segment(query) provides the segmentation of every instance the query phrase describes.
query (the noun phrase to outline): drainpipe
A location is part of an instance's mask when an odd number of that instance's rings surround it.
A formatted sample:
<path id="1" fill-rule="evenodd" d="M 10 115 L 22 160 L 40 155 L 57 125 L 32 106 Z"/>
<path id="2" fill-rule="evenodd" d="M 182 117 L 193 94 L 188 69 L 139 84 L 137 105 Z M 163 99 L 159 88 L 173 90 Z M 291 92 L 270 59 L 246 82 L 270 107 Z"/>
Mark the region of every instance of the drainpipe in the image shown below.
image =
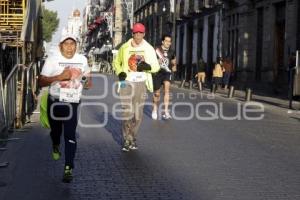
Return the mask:
<path id="1" fill-rule="evenodd" d="M 218 12 L 219 18 L 218 23 L 217 27 L 218 25 L 218 34 L 217 38 L 218 42 L 217 49 L 217 56 L 219 57 L 223 57 L 222 52 L 222 48 L 223 26 L 223 11 L 224 3 L 220 3 L 218 6 L 217 4 L 218 8 Z"/>

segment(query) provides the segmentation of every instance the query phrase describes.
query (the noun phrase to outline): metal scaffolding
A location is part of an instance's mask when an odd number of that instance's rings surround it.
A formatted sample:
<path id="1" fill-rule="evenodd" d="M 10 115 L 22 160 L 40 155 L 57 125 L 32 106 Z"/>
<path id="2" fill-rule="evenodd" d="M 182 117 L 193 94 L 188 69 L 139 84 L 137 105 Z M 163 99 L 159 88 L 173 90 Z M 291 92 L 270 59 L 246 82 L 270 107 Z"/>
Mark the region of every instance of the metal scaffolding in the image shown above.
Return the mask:
<path id="1" fill-rule="evenodd" d="M 20 40 L 21 30 L 22 32 L 22 27 L 26 13 L 26 10 L 27 0 L 0 0 L 0 43 L 4 43 L 8 46 L 17 46 L 22 46 L 22 44 Z"/>

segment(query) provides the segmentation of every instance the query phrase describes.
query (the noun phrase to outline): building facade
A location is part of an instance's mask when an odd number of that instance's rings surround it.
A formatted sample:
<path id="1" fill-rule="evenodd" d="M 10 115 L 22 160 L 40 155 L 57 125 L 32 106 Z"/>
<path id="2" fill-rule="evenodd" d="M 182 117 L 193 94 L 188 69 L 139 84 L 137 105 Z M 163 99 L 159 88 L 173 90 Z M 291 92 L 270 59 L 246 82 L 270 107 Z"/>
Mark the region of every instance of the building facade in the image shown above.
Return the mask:
<path id="1" fill-rule="evenodd" d="M 236 86 L 244 86 L 250 84 L 268 84 L 277 92 L 285 92 L 288 84 L 288 70 L 289 58 L 295 51 L 300 49 L 300 0 L 199 0 L 136 0 L 134 6 L 134 21 L 144 23 L 147 29 L 146 38 L 151 44 L 156 45 L 160 44 L 160 40 L 163 33 L 167 33 L 172 34 L 175 46 L 178 63 L 178 79 L 192 79 L 195 72 L 195 66 L 201 56 L 207 64 L 207 74 L 209 79 L 215 62 L 218 57 L 229 57 L 233 63 L 235 71 L 234 75 L 232 79 Z"/>
<path id="2" fill-rule="evenodd" d="M 222 56 L 222 14 L 222 3 L 217 0 L 205 0 L 199 1 L 191 0 L 187 1 L 181 0 L 139 0 L 134 6 L 134 17 L 135 21 L 144 23 L 147 29 L 146 38 L 152 45 L 159 45 L 161 42 L 161 38 L 163 34 L 171 34 L 173 41 L 173 47 L 176 51 L 178 66 L 177 78 L 182 79 L 192 79 L 197 62 L 201 56 L 208 65 L 208 74 L 210 74 L 213 64 L 218 57 Z"/>
<path id="3" fill-rule="evenodd" d="M 224 26 L 223 33 L 223 49 L 224 55 L 228 55 L 233 61 L 236 69 L 236 79 L 239 81 L 270 83 L 278 93 L 286 89 L 288 76 L 288 64 L 289 58 L 296 50 L 300 48 L 299 43 L 299 12 L 300 2 L 296 0 L 242 0 L 240 1 L 229 1 L 224 3 L 224 11 L 223 22 Z"/>
<path id="4" fill-rule="evenodd" d="M 176 3 L 177 7 L 176 22 L 176 50 L 178 59 L 179 69 L 178 74 L 181 79 L 183 78 L 188 80 L 193 79 L 195 73 L 195 69 L 198 61 L 201 57 L 207 64 L 207 68 L 206 70 L 208 79 L 210 79 L 213 67 L 218 57 L 222 57 L 222 52 L 221 48 L 222 42 L 222 4 L 218 1 L 209 1 L 205 0 L 201 1 L 185 1 L 181 0 Z"/>
<path id="5" fill-rule="evenodd" d="M 82 23 L 81 14 L 79 10 L 77 9 L 76 8 L 68 18 L 67 27 L 65 27 L 64 31 L 66 32 L 62 34 L 68 33 L 71 34 L 72 34 L 78 38 L 81 36 L 81 31 Z"/>
<path id="6" fill-rule="evenodd" d="M 175 20 L 173 17 L 174 13 L 174 4 L 172 4 L 170 0 L 160 0 L 162 1 L 154 0 L 139 0 L 135 1 L 134 8 L 134 22 L 140 22 L 144 24 L 146 28 L 146 34 L 145 39 L 153 45 L 159 45 L 161 41 L 162 34 L 172 34 L 173 29 L 175 26 L 173 27 Z"/>
<path id="7" fill-rule="evenodd" d="M 107 60 L 107 56 L 112 48 L 112 44 L 113 22 L 113 2 L 106 0 L 89 0 L 85 8 L 84 13 L 84 17 L 82 34 L 83 42 L 82 47 L 83 51 L 88 55 L 92 54 Z"/>
<path id="8" fill-rule="evenodd" d="M 76 9 L 72 11 L 72 13 L 68 18 L 67 26 L 63 28 L 62 33 L 62 35 L 71 34 L 75 36 L 78 40 L 78 50 L 80 50 L 82 45 L 82 22 L 80 10 Z"/>
<path id="9" fill-rule="evenodd" d="M 133 21 L 133 4 L 134 0 L 114 0 L 114 8 L 115 10 L 114 15 L 114 19 L 113 24 L 114 22 L 113 29 L 113 47 L 117 49 L 123 43 L 131 37 L 131 29 Z"/>

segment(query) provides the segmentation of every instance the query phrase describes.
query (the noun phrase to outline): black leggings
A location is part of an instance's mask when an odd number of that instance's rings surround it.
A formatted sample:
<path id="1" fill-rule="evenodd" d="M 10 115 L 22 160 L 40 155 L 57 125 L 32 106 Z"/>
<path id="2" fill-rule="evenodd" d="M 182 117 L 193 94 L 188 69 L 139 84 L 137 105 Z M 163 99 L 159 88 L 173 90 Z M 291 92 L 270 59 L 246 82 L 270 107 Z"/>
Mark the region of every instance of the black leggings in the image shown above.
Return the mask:
<path id="1" fill-rule="evenodd" d="M 76 139 L 76 128 L 78 123 L 77 116 L 77 111 L 79 103 L 66 103 L 60 102 L 49 95 L 48 98 L 48 104 L 47 111 L 50 125 L 51 129 L 50 135 L 52 140 L 52 145 L 59 145 L 62 132 L 64 133 L 65 149 L 65 164 L 74 169 L 74 159 L 76 151 L 77 144 Z"/>

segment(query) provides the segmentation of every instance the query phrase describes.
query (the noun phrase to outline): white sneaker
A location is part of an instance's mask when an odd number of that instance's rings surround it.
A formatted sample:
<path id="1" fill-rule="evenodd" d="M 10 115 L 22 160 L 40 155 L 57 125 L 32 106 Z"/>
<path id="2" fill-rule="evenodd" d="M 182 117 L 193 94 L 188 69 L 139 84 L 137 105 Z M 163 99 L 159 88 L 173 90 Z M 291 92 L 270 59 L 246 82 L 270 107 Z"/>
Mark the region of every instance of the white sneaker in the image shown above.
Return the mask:
<path id="1" fill-rule="evenodd" d="M 157 120 L 158 117 L 157 112 L 153 111 L 152 114 L 152 118 L 153 120 Z"/>
<path id="2" fill-rule="evenodd" d="M 167 120 L 168 119 L 172 119 L 172 116 L 168 113 L 166 113 L 162 115 L 163 119 Z"/>

